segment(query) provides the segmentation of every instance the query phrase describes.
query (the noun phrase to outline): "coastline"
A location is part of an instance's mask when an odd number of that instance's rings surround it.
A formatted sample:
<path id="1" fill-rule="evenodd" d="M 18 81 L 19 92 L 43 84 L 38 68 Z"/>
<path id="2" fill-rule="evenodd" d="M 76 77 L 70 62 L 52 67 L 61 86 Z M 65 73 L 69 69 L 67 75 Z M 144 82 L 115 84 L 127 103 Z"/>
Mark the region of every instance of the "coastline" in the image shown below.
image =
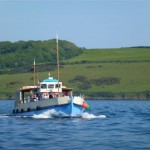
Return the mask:
<path id="1" fill-rule="evenodd" d="M 124 98 L 124 99 L 120 97 L 121 98 L 117 97 L 119 98 L 105 98 L 107 97 L 103 98 L 105 97 L 101 98 L 103 97 L 98 98 L 97 96 L 97 98 L 87 97 L 86 96 L 85 100 L 97 100 L 101 101 L 102 100 L 107 100 L 105 101 L 110 100 L 116 100 L 121 101 L 119 100 L 132 101 L 150 101 L 150 99 L 142 98 Z M 15 99 L 5 98 L 0 98 L 0 102 L 2 100 L 10 100 L 15 101 Z"/>

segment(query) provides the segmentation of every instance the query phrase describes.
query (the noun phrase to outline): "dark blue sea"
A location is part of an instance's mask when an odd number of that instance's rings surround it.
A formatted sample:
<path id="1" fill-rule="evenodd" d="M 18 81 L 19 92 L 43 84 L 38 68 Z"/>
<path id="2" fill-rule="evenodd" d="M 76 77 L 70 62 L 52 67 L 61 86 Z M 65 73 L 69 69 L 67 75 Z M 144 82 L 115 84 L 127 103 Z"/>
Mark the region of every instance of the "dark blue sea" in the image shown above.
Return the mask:
<path id="1" fill-rule="evenodd" d="M 81 118 L 52 118 L 48 113 L 44 113 L 39 115 L 35 115 L 31 117 L 16 117 L 11 115 L 14 103 L 14 100 L 1 100 L 0 103 L 0 150 L 42 150 L 75 150 L 79 149 L 86 150 L 144 150 L 150 150 L 150 101 L 134 101 L 112 100 L 88 100 L 91 109 L 87 112 L 85 112 Z"/>

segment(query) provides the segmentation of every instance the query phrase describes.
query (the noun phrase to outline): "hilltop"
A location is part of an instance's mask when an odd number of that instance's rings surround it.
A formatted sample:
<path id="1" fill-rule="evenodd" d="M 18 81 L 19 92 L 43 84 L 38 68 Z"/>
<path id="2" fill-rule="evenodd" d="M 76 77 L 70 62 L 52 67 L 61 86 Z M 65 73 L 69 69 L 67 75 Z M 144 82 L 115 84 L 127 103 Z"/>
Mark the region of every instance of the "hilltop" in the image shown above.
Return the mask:
<path id="1" fill-rule="evenodd" d="M 44 41 L 21 41 L 15 42 L 13 43 L 8 41 L 4 42 L 0 42 L 0 68 L 3 69 L 14 68 L 31 66 L 29 65 L 33 64 L 33 60 L 35 57 L 35 59 L 39 64 L 42 63 L 46 63 L 48 62 L 54 64 L 56 63 L 56 40 L 54 39 L 50 40 Z M 79 55 L 81 52 L 82 54 L 82 49 L 78 47 L 74 44 L 70 42 L 62 40 L 59 40 L 60 60 L 60 61 L 63 60 Z"/>

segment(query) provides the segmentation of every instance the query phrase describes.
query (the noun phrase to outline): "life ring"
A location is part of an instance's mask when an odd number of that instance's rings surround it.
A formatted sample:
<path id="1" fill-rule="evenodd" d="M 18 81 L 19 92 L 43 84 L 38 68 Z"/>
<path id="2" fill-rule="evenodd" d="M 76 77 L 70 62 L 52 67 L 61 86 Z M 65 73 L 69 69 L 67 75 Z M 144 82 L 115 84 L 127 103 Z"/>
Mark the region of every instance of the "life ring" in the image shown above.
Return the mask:
<path id="1" fill-rule="evenodd" d="M 47 93 L 43 93 L 42 96 L 44 99 L 48 99 L 49 98 L 49 94 Z"/>
<path id="2" fill-rule="evenodd" d="M 56 91 L 54 94 L 53 92 L 53 97 L 58 97 L 58 93 Z"/>

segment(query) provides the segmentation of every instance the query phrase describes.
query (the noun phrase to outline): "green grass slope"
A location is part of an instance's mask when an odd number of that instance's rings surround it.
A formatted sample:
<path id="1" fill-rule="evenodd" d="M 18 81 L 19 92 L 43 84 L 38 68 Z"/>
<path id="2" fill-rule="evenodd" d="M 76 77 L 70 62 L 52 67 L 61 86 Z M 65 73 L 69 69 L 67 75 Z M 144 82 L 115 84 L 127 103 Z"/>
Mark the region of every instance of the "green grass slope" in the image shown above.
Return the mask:
<path id="1" fill-rule="evenodd" d="M 74 92 L 80 94 L 85 94 L 85 97 L 96 99 L 150 99 L 150 48 L 121 48 L 119 49 L 91 49 L 83 50 L 83 53 L 78 56 L 72 58 L 64 61 L 66 62 L 62 66 L 60 72 L 60 80 L 64 82 L 65 85 L 69 86 L 74 88 Z M 6 74 L 0 75 L 0 84 L 1 82 L 0 91 L 0 98 L 14 97 L 15 91 L 22 85 L 28 85 L 33 84 L 33 73 L 21 73 L 19 74 Z M 37 75 L 38 79 L 41 80 L 47 77 L 49 70 L 42 72 L 38 72 Z M 52 70 L 51 74 L 56 77 L 56 70 Z"/>
<path id="2" fill-rule="evenodd" d="M 139 61 L 150 60 L 150 48 L 120 48 L 116 49 L 90 49 L 84 50 L 83 54 L 80 55 L 69 60 L 69 62 L 86 61 L 134 61 Z"/>

